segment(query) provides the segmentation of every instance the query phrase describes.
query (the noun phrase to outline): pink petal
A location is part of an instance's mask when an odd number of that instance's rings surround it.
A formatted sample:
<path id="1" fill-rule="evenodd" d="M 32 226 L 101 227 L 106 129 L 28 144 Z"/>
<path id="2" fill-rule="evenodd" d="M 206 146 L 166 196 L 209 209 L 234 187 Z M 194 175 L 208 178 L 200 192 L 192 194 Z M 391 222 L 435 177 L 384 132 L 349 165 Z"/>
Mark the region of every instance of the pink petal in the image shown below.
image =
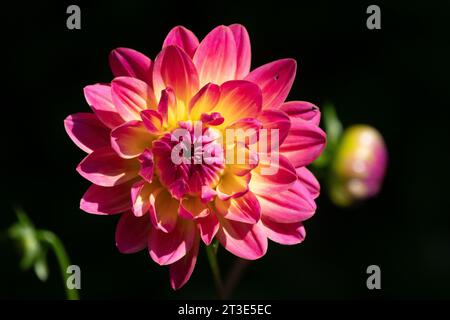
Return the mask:
<path id="1" fill-rule="evenodd" d="M 257 224 L 249 224 L 225 219 L 221 217 L 220 222 L 221 226 L 217 234 L 217 238 L 224 248 L 235 255 L 244 259 L 255 260 L 265 255 L 267 248 L 267 238 L 262 228 Z"/>
<path id="2" fill-rule="evenodd" d="M 124 212 L 130 209 L 132 204 L 131 203 L 130 192 L 131 184 L 126 183 L 112 187 L 104 187 L 93 184 L 88 189 L 83 196 L 80 202 L 80 208 L 84 211 L 92 214 L 105 215 L 116 214 Z"/>
<path id="3" fill-rule="evenodd" d="M 296 61 L 292 59 L 282 59 L 264 65 L 252 71 L 245 79 L 246 80 L 251 81 L 259 85 L 262 91 L 263 99 L 263 109 L 267 108 L 271 108 L 275 109 L 283 103 L 287 97 L 294 81 L 296 72 Z"/>
<path id="4" fill-rule="evenodd" d="M 167 233 L 155 228 L 151 229 L 148 245 L 150 255 L 154 261 L 160 265 L 169 265 L 183 258 L 192 248 L 196 234 L 195 223 L 189 220 L 179 219 L 176 228 L 171 233 Z"/>
<path id="5" fill-rule="evenodd" d="M 239 24 L 235 24 L 228 26 L 233 33 L 236 44 L 237 54 L 237 60 L 236 73 L 234 79 L 242 79 L 247 76 L 250 70 L 251 62 L 251 48 L 249 35 L 245 27 Z"/>
<path id="6" fill-rule="evenodd" d="M 158 112 L 161 116 L 164 124 L 168 125 L 170 121 L 171 125 L 176 122 L 177 114 L 177 101 L 174 90 L 170 88 L 165 88 L 167 89 L 162 90 L 160 100 L 158 106 Z"/>
<path id="7" fill-rule="evenodd" d="M 272 109 L 266 109 L 259 115 L 258 120 L 261 121 L 262 125 L 265 130 L 263 136 L 260 135 L 260 139 L 265 139 L 266 144 L 265 148 L 259 152 L 269 152 L 272 150 L 278 150 L 280 145 L 281 145 L 288 135 L 291 124 L 291 120 L 287 114 L 281 111 Z M 276 130 L 276 135 L 272 137 L 272 133 Z M 277 140 L 274 138 L 278 136 Z M 275 144 L 272 143 L 275 142 Z"/>
<path id="8" fill-rule="evenodd" d="M 112 100 L 123 119 L 127 121 L 137 120 L 141 120 L 140 112 L 148 108 L 149 107 L 156 106 L 151 88 L 144 82 L 135 78 L 127 77 L 119 77 L 114 79 L 111 83 Z"/>
<path id="9" fill-rule="evenodd" d="M 300 168 L 296 168 L 297 175 L 299 179 L 299 180 L 306 188 L 310 193 L 313 199 L 317 198 L 319 196 L 320 192 L 320 185 L 318 181 L 312 173 L 305 167 L 298 167 Z"/>
<path id="10" fill-rule="evenodd" d="M 148 131 L 154 134 L 159 134 L 161 131 L 161 129 L 163 121 L 162 116 L 158 111 L 154 110 L 145 110 L 140 113 L 140 115 L 144 124 Z"/>
<path id="11" fill-rule="evenodd" d="M 315 213 L 316 205 L 313 199 L 305 187 L 298 180 L 290 189 L 282 192 L 262 195 L 258 195 L 257 197 L 261 207 L 261 215 L 267 220 L 282 223 L 292 223 L 307 220 Z"/>
<path id="12" fill-rule="evenodd" d="M 251 192 L 247 192 L 246 194 L 240 197 L 228 200 L 229 201 L 223 201 L 216 197 L 215 202 L 215 206 L 217 210 L 223 217 L 227 219 L 245 223 L 253 224 L 259 221 L 261 214 L 261 208 L 259 203 L 255 195 Z"/>
<path id="13" fill-rule="evenodd" d="M 243 118 L 256 118 L 261 111 L 262 96 L 261 91 L 258 86 L 250 82 L 241 80 L 234 80 L 223 83 L 220 88 L 221 92 L 220 98 L 217 104 L 213 110 L 215 112 L 219 112 L 225 120 L 222 127 L 226 127 L 231 124 Z"/>
<path id="14" fill-rule="evenodd" d="M 192 120 L 199 120 L 202 114 L 211 112 L 214 108 L 219 100 L 220 96 L 220 86 L 210 83 L 209 83 L 199 90 L 199 91 L 191 100 L 189 106 L 189 112 Z"/>
<path id="15" fill-rule="evenodd" d="M 127 48 L 117 48 L 112 50 L 109 56 L 109 61 L 110 67 L 115 77 L 119 77 L 123 76 L 136 78 L 145 82 L 151 87 L 152 73 L 152 61 L 148 57 L 141 53 L 135 50 Z"/>
<path id="16" fill-rule="evenodd" d="M 231 198 L 236 198 L 241 196 L 248 192 L 249 188 L 249 182 L 251 178 L 251 174 L 247 174 L 243 176 L 239 176 L 229 172 L 222 175 L 221 179 L 216 189 L 217 195 L 221 200 L 228 200 Z"/>
<path id="17" fill-rule="evenodd" d="M 176 95 L 177 100 L 184 101 L 186 106 L 194 94 L 198 91 L 199 83 L 197 71 L 190 57 L 181 49 L 176 46 L 171 45 L 164 48 L 156 58 L 153 75 L 153 83 L 156 97 L 159 99 L 161 91 L 169 87 L 173 89 Z"/>
<path id="18" fill-rule="evenodd" d="M 269 239 L 275 242 L 285 245 L 292 245 L 301 243 L 305 239 L 306 233 L 305 229 L 302 222 L 291 223 L 287 224 L 277 223 L 263 218 L 261 226 L 265 231 L 265 233 Z"/>
<path id="19" fill-rule="evenodd" d="M 197 225 L 200 231 L 200 235 L 203 241 L 206 245 L 210 245 L 212 241 L 217 233 L 219 229 L 219 222 L 215 214 L 216 213 L 212 213 L 207 216 L 196 220 Z"/>
<path id="20" fill-rule="evenodd" d="M 111 146 L 117 153 L 121 157 L 125 159 L 129 159 L 137 157 L 148 147 L 151 147 L 154 137 L 148 131 L 144 125 L 142 121 L 133 120 L 125 123 L 120 126 L 115 128 L 111 133 Z"/>
<path id="21" fill-rule="evenodd" d="M 271 194 L 288 190 L 297 180 L 295 168 L 287 158 L 273 152 L 272 157 L 278 157 L 278 164 L 275 160 L 269 161 L 260 154 L 261 158 L 258 167 L 252 171 L 252 178 L 250 182 L 250 190 L 256 194 Z"/>
<path id="22" fill-rule="evenodd" d="M 179 213 L 180 217 L 187 219 L 196 219 L 204 217 L 210 214 L 210 210 L 206 204 L 202 202 L 200 198 L 196 196 L 192 197 L 186 197 L 182 199 L 179 208 Z"/>
<path id="23" fill-rule="evenodd" d="M 139 157 L 138 159 L 140 163 L 140 168 L 139 175 L 145 180 L 150 183 L 151 183 L 153 179 L 154 169 L 154 165 L 153 154 L 151 150 L 150 149 L 146 149 Z"/>
<path id="24" fill-rule="evenodd" d="M 300 121 L 293 121 L 291 124 L 291 128 L 287 137 L 281 146 L 279 151 L 290 160 L 295 167 L 301 167 L 309 164 L 319 157 L 326 145 L 326 135 L 320 128 L 313 124 Z"/>
<path id="25" fill-rule="evenodd" d="M 121 253 L 134 253 L 139 251 L 147 247 L 147 244 L 151 225 L 149 220 L 147 216 L 141 217 L 136 217 L 132 212 L 128 211 L 121 216 L 117 225 L 115 235 L 116 245 L 118 249 Z"/>
<path id="26" fill-rule="evenodd" d="M 168 46 L 173 45 L 177 46 L 185 51 L 188 55 L 188 56 L 192 58 L 199 44 L 199 42 L 197 38 L 193 32 L 182 26 L 175 26 L 169 33 L 165 39 L 163 44 L 163 48 Z"/>
<path id="27" fill-rule="evenodd" d="M 182 258 L 176 262 L 170 265 L 170 281 L 171 287 L 175 290 L 179 289 L 188 281 L 192 274 L 194 270 L 197 259 L 199 248 L 199 241 L 200 237 L 196 236 L 194 242 L 190 251 Z"/>
<path id="28" fill-rule="evenodd" d="M 235 79 L 237 60 L 237 55 L 236 42 L 233 33 L 230 28 L 222 25 L 215 28 L 205 37 L 199 45 L 194 55 L 193 59 L 194 63 L 197 68 L 201 87 L 210 82 L 219 85 L 226 81 Z"/>
<path id="29" fill-rule="evenodd" d="M 119 157 L 113 149 L 106 147 L 108 148 L 97 149 L 84 158 L 78 166 L 77 169 L 78 173 L 86 179 L 97 185 L 108 187 L 120 184 L 130 180 L 137 176 L 139 169 L 139 163 L 134 160 L 126 160 Z"/>
<path id="30" fill-rule="evenodd" d="M 150 195 L 154 188 L 148 183 L 142 180 L 140 180 L 132 185 L 131 190 L 132 211 L 136 217 L 140 217 L 146 214 L 151 207 L 150 200 Z"/>
<path id="31" fill-rule="evenodd" d="M 120 115 L 118 111 L 112 101 L 111 88 L 109 85 L 101 84 L 97 84 L 93 85 L 89 85 L 84 88 L 85 99 L 99 119 L 102 122 L 109 128 L 113 128 L 123 123 L 124 119 Z"/>
<path id="32" fill-rule="evenodd" d="M 99 121 L 96 115 L 91 113 L 76 113 L 78 114 L 69 115 L 64 121 L 65 130 L 74 143 L 81 149 L 90 154 L 93 150 L 109 146 L 109 130 L 103 123 Z"/>
<path id="33" fill-rule="evenodd" d="M 152 193 L 152 195 L 150 198 L 150 202 L 152 206 L 152 210 L 150 210 L 150 219 L 154 227 L 161 231 L 165 233 L 170 233 L 173 231 L 177 224 L 179 208 L 179 201 L 173 198 L 169 192 L 165 189 L 158 189 Z"/>
<path id="34" fill-rule="evenodd" d="M 319 108 L 313 104 L 309 102 L 303 101 L 289 101 L 291 102 L 286 102 L 281 105 L 280 109 L 288 114 L 292 121 L 303 120 L 314 124 L 319 126 L 321 115 Z"/>

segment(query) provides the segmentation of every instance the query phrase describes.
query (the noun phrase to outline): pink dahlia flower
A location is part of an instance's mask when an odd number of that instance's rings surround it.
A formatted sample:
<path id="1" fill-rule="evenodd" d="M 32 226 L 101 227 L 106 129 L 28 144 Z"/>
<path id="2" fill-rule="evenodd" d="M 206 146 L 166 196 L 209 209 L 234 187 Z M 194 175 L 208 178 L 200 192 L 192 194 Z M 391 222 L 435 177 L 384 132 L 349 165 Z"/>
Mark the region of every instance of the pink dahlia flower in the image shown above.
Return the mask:
<path id="1" fill-rule="evenodd" d="M 303 222 L 314 214 L 316 207 L 314 199 L 319 195 L 319 184 L 306 166 L 319 156 L 325 146 L 326 134 L 318 127 L 320 112 L 313 104 L 301 101 L 285 102 L 295 77 L 297 63 L 292 59 L 277 60 L 250 71 L 251 57 L 250 40 L 246 29 L 241 25 L 217 26 L 200 43 L 192 32 L 180 25 L 171 30 L 164 41 L 162 49 L 154 61 L 133 49 L 119 48 L 112 51 L 108 59 L 115 79 L 108 84 L 96 84 L 85 87 L 84 94 L 94 113 L 73 114 L 65 119 L 66 131 L 75 144 L 88 154 L 77 167 L 77 171 L 92 184 L 81 199 L 80 208 L 89 213 L 101 215 L 121 214 L 116 230 L 116 245 L 121 253 L 132 253 L 147 248 L 152 259 L 160 265 L 170 265 L 170 282 L 174 290 L 183 286 L 192 275 L 201 241 L 208 246 L 216 238 L 226 250 L 244 259 L 258 259 L 266 253 L 269 240 L 288 245 L 300 243 L 305 237 Z M 240 139 L 224 139 L 230 129 L 254 133 Z M 245 161 L 228 161 L 228 155 L 242 154 Z M 264 148 L 254 148 L 263 137 L 271 142 Z M 181 162 L 173 156 L 181 155 Z"/>

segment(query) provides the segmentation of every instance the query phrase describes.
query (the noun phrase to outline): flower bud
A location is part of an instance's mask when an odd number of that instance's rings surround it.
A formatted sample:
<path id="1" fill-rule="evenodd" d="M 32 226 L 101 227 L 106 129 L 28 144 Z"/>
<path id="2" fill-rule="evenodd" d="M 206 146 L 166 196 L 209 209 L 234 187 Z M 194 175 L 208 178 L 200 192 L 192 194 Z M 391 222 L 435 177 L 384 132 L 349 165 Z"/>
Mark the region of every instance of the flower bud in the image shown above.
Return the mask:
<path id="1" fill-rule="evenodd" d="M 356 202 L 367 199 L 376 195 L 379 191 L 384 178 L 387 164 L 387 150 L 382 136 L 376 129 L 367 125 L 353 125 L 345 130 L 335 154 L 331 168 L 332 172 L 330 187 L 330 196 L 334 203 L 341 206 L 348 206 Z"/>

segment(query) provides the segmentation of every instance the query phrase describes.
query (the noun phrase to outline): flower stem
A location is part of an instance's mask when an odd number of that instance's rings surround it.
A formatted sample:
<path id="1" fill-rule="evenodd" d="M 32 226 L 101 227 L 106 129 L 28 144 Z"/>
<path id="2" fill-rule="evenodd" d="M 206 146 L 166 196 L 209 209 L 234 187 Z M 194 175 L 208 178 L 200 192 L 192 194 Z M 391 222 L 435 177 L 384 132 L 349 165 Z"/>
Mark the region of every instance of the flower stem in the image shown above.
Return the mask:
<path id="1" fill-rule="evenodd" d="M 211 269 L 216 287 L 217 293 L 219 299 L 223 299 L 224 297 L 224 289 L 220 273 L 220 271 L 217 259 L 217 253 L 218 245 L 217 241 L 210 244 L 212 245 L 206 246 L 206 250 L 208 259 Z"/>
<path id="2" fill-rule="evenodd" d="M 48 243 L 53 250 L 56 256 L 60 269 L 62 277 L 64 284 L 66 295 L 67 300 L 79 300 L 78 290 L 74 289 L 69 289 L 67 286 L 67 280 L 68 278 L 67 269 L 70 264 L 70 261 L 66 251 L 61 241 L 53 232 L 45 230 L 41 230 L 39 233 L 39 238 L 44 242 Z"/>

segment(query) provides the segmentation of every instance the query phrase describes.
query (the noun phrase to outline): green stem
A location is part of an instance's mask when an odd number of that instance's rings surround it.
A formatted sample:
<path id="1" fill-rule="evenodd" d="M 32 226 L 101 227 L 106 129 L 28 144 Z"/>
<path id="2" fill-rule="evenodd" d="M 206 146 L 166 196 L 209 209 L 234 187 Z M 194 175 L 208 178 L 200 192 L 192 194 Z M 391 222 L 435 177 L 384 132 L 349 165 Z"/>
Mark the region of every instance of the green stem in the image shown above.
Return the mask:
<path id="1" fill-rule="evenodd" d="M 206 246 L 206 250 L 208 259 L 211 269 L 216 287 L 218 297 L 221 299 L 225 298 L 224 297 L 224 289 L 220 273 L 220 271 L 217 259 L 217 250 L 218 246 L 217 242 L 215 242 L 210 245 Z"/>
<path id="2" fill-rule="evenodd" d="M 53 250 L 57 258 L 63 280 L 67 299 L 70 300 L 79 300 L 79 297 L 77 289 L 69 289 L 67 286 L 67 281 L 68 277 L 67 270 L 70 264 L 70 261 L 66 251 L 61 241 L 53 232 L 45 230 L 39 231 L 39 236 L 41 240 L 49 244 Z"/>

